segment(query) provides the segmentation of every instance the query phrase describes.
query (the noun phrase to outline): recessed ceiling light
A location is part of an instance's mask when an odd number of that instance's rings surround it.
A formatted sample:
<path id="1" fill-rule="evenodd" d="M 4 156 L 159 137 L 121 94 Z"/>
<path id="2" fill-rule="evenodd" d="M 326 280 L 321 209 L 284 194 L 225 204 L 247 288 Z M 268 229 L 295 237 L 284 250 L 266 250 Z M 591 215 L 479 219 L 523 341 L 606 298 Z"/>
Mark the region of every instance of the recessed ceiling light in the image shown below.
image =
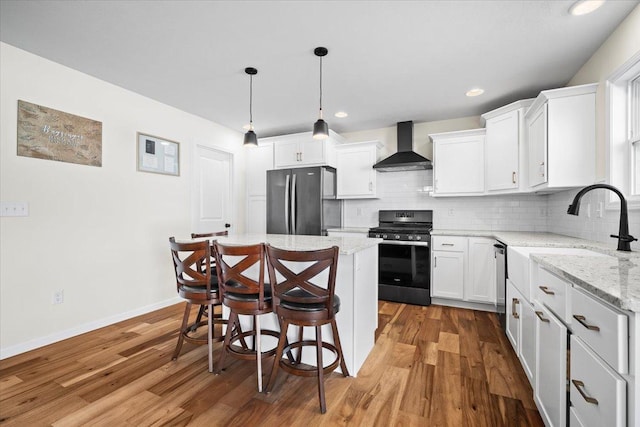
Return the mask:
<path id="1" fill-rule="evenodd" d="M 478 88 L 473 88 L 466 92 L 466 96 L 471 97 L 479 96 L 480 95 L 484 93 L 484 89 Z"/>
<path id="2" fill-rule="evenodd" d="M 578 0 L 569 8 L 569 12 L 571 15 L 578 16 L 587 14 L 592 12 L 601 7 L 605 0 Z"/>
<path id="3" fill-rule="evenodd" d="M 347 113 L 343 111 L 339 111 L 334 114 L 335 117 L 340 118 L 344 118 L 348 117 L 348 113 Z"/>

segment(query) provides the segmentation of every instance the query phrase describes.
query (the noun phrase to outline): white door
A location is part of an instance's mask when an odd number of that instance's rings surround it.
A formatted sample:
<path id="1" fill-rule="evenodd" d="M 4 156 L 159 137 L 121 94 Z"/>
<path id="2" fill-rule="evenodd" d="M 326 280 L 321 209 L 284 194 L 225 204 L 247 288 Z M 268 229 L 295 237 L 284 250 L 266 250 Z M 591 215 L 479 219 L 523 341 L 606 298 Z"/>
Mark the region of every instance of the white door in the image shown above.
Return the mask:
<path id="1" fill-rule="evenodd" d="M 222 231 L 231 226 L 232 208 L 231 202 L 233 198 L 232 187 L 233 158 L 232 154 L 201 145 L 196 143 L 194 158 L 194 166 L 192 202 L 192 232 L 207 232 Z"/>
<path id="2" fill-rule="evenodd" d="M 464 270 L 464 252 L 456 252 L 434 251 L 432 258 L 432 296 L 462 300 L 463 296 Z"/>

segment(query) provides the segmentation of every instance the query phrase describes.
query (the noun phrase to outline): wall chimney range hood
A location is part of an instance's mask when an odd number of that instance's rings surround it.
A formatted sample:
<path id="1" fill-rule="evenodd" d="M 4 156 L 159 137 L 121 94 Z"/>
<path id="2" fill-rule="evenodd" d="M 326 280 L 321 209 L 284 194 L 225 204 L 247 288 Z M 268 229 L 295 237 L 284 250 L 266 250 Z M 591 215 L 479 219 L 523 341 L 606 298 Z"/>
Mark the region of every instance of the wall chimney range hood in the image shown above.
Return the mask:
<path id="1" fill-rule="evenodd" d="M 375 164 L 373 168 L 381 172 L 389 172 L 432 169 L 432 164 L 430 160 L 413 151 L 413 121 L 397 122 L 397 138 L 398 152 Z"/>

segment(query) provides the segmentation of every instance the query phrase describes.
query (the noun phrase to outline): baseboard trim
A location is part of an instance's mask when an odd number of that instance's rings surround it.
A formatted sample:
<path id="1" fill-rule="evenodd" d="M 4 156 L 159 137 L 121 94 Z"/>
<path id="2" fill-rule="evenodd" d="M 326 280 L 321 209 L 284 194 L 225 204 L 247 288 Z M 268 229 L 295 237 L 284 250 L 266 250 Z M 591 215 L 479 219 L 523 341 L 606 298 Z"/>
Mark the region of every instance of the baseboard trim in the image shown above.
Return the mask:
<path id="1" fill-rule="evenodd" d="M 432 305 L 439 305 L 460 308 L 470 309 L 482 311 L 492 312 L 496 312 L 496 307 L 494 304 L 486 303 L 482 303 L 463 301 L 456 300 L 444 298 L 432 297 L 431 302 Z"/>
<path id="2" fill-rule="evenodd" d="M 0 360 L 4 359 L 42 347 L 88 332 L 125 320 L 176 304 L 184 300 L 178 297 L 175 297 L 170 299 L 118 314 L 105 318 L 90 322 L 65 330 L 54 333 L 47 336 L 36 338 L 26 342 L 18 344 L 5 348 L 0 348 Z"/>

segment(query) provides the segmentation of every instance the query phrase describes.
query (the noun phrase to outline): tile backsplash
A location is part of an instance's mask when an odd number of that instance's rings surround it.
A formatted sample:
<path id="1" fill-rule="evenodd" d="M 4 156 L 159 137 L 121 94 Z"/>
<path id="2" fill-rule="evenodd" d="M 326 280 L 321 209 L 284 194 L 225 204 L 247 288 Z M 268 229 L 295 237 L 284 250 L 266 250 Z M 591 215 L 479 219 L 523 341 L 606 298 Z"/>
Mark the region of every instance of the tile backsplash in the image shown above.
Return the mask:
<path id="1" fill-rule="evenodd" d="M 603 209 L 602 219 L 595 212 L 599 202 L 604 203 L 607 190 L 596 190 L 586 194 L 582 199 L 580 215 L 576 217 L 565 213 L 578 190 L 572 190 L 546 195 L 516 195 L 469 197 L 444 197 L 434 198 L 428 195 L 433 183 L 433 172 L 428 171 L 414 171 L 379 173 L 377 177 L 377 199 L 345 200 L 343 211 L 344 227 L 369 227 L 378 225 L 378 211 L 389 209 L 429 209 L 434 211 L 434 228 L 446 230 L 484 230 L 552 232 L 565 235 L 615 244 L 616 240 L 609 237 L 610 234 L 617 234 L 618 229 L 619 211 Z M 631 234 L 640 237 L 640 213 L 636 210 L 629 212 L 629 225 Z M 634 250 L 640 250 L 638 241 L 631 245 Z M 590 218 L 586 215 L 590 209 Z"/>

